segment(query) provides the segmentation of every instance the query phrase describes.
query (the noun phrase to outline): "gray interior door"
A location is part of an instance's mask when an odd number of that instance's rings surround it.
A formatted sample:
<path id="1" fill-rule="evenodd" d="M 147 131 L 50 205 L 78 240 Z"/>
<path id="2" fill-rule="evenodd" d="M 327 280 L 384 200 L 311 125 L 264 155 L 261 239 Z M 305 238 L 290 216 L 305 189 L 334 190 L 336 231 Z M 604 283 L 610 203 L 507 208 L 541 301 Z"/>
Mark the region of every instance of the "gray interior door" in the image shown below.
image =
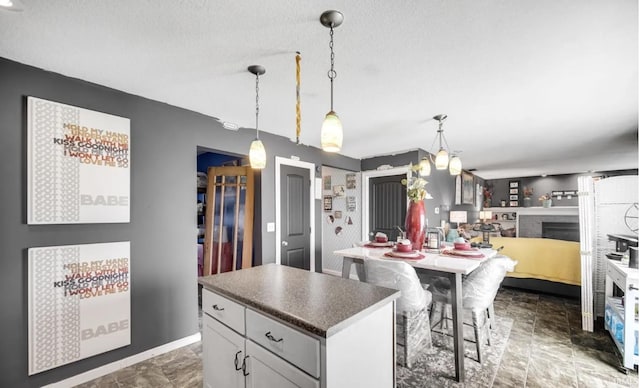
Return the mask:
<path id="1" fill-rule="evenodd" d="M 404 230 L 404 226 L 407 205 L 406 188 L 401 182 L 406 176 L 406 174 L 389 176 L 369 178 L 369 229 L 370 239 L 378 232 L 386 233 L 390 240 L 395 241 L 399 233 L 398 226 Z"/>
<path id="2" fill-rule="evenodd" d="M 280 244 L 281 254 L 281 264 L 309 270 L 310 266 L 310 220 L 309 213 L 310 179 L 309 170 L 287 165 L 281 165 L 280 170 L 281 216 L 280 221 L 281 240 Z"/>

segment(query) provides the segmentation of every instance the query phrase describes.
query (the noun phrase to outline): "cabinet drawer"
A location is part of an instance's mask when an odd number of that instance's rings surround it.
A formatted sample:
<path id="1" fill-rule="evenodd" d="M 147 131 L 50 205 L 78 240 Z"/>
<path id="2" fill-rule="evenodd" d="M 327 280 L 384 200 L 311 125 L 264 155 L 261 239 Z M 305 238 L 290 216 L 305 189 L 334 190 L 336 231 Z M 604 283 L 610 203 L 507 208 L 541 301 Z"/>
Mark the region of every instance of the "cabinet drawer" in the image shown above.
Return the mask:
<path id="1" fill-rule="evenodd" d="M 222 296 L 203 288 L 202 295 L 202 308 L 205 313 L 211 316 L 232 329 L 241 334 L 245 334 L 245 307 Z"/>
<path id="2" fill-rule="evenodd" d="M 617 268 L 613 265 L 607 265 L 607 276 L 609 276 L 613 282 L 617 284 L 619 288 L 623 288 L 625 287 L 626 279 L 624 275 L 625 274 L 620 273 Z"/>
<path id="3" fill-rule="evenodd" d="M 286 326 L 251 310 L 247 309 L 246 313 L 247 337 L 266 348 L 266 349 L 295 365 L 312 376 L 318 378 L 320 374 L 320 344 L 318 340 Z"/>

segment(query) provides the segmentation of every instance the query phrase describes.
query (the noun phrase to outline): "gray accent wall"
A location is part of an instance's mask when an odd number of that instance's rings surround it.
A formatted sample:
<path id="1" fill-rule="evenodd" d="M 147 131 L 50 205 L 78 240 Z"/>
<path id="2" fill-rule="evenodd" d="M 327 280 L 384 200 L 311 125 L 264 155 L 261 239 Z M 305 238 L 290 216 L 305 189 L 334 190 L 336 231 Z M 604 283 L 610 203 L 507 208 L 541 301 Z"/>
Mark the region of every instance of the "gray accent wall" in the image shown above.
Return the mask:
<path id="1" fill-rule="evenodd" d="M 451 176 L 448 170 L 436 170 L 432 164 L 431 175 L 425 178 L 428 182 L 426 187 L 428 192 L 434 198 L 425 200 L 428 223 L 430 227 L 440 226 L 441 220 L 448 221 L 450 211 L 467 211 L 468 220 L 469 224 L 475 222 L 478 217 L 481 205 L 471 205 L 467 204 L 461 205 L 455 205 L 455 176 Z M 417 149 L 412 151 L 363 159 L 361 162 L 361 171 L 376 170 L 379 166 L 389 165 L 393 167 L 398 167 L 408 165 L 409 163 L 416 164 L 429 153 L 421 149 Z M 476 187 L 476 183 L 483 185 L 485 180 L 474 175 L 474 187 Z M 435 213 L 435 207 L 439 208 L 439 214 Z"/>
<path id="2" fill-rule="evenodd" d="M 625 170 L 610 171 L 580 174 L 574 174 L 552 175 L 545 177 L 538 176 L 534 177 L 525 177 L 487 180 L 486 183 L 493 186 L 493 195 L 491 201 L 491 207 L 501 207 L 500 201 L 505 199 L 508 207 L 509 201 L 509 181 L 520 181 L 520 206 L 523 206 L 522 200 L 524 187 L 533 187 L 532 203 L 531 206 L 538 207 L 543 205 L 538 199 L 541 195 L 555 191 L 564 191 L 577 190 L 578 186 L 577 181 L 579 176 L 586 175 L 606 177 L 624 175 L 638 175 L 638 169 Z M 578 196 L 572 196 L 572 198 L 562 197 L 561 199 L 553 198 L 552 200 L 553 206 L 578 206 Z"/>
<path id="3" fill-rule="evenodd" d="M 40 387 L 194 334 L 198 332 L 196 229 L 196 147 L 245 155 L 255 134 L 253 130 L 226 131 L 215 118 L 0 58 L 0 169 L 1 173 L 0 198 L 2 209 L 0 236 L 0 308 L 2 312 L 0 323 L 0 387 Z M 26 225 L 26 96 L 33 96 L 131 119 L 131 222 L 124 224 Z M 131 345 L 32 376 L 28 377 L 27 249 L 31 247 L 106 242 L 131 240 Z M 263 133 L 261 137 L 267 150 L 268 165 L 260 176 L 261 196 L 255 229 L 261 238 L 261 263 L 275 262 L 275 233 L 266 233 L 266 223 L 275 221 L 275 156 L 289 157 L 295 155 L 318 166 L 315 177 L 320 177 L 320 166 L 327 165 L 350 170 L 359 170 L 361 161 L 338 155 L 329 155 L 313 147 L 297 145 L 282 137 Z M 320 199 L 316 203 L 316 257 L 321 259 L 321 203 Z M 316 270 L 320 270 L 321 260 L 316 260 Z M 318 132 L 323 118 L 318 117 Z"/>

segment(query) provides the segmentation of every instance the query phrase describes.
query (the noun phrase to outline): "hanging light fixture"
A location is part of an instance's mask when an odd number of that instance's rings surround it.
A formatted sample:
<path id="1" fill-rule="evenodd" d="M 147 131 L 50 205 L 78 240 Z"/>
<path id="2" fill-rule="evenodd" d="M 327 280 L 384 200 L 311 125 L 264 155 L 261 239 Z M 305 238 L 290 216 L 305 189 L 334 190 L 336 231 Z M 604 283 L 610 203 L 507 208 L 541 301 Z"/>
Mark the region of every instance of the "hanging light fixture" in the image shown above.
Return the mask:
<path id="1" fill-rule="evenodd" d="M 448 166 L 451 175 L 460 175 L 462 171 L 462 163 L 460 157 L 455 154 L 449 156 L 448 145 L 442 127 L 443 121 L 447 120 L 447 115 L 443 114 L 440 114 L 433 117 L 433 119 L 437 120 L 439 124 L 437 135 L 432 144 L 432 149 L 436 140 L 438 140 L 439 148 L 434 161 L 430 152 L 429 157 L 437 170 L 446 170 Z M 420 174 L 426 176 L 430 174 L 431 170 L 428 159 L 424 157 L 420 163 Z"/>
<path id="2" fill-rule="evenodd" d="M 419 174 L 422 176 L 429 176 L 431 172 L 431 166 L 429 160 L 425 157 L 423 157 L 419 164 Z"/>
<path id="3" fill-rule="evenodd" d="M 328 75 L 331 87 L 331 104 L 330 111 L 327 113 L 321 128 L 321 145 L 323 150 L 327 152 L 339 152 L 342 146 L 343 136 L 343 131 L 341 122 L 337 114 L 333 109 L 333 82 L 337 75 L 334 69 L 334 60 L 335 56 L 333 48 L 333 41 L 334 29 L 342 24 L 344 18 L 341 12 L 334 10 L 329 10 L 322 13 L 320 17 L 320 21 L 323 26 L 330 28 L 330 43 L 329 45 L 331 53 L 330 58 L 331 66 Z"/>
<path id="4" fill-rule="evenodd" d="M 449 162 L 449 171 L 451 175 L 460 175 L 462 171 L 462 163 L 460 157 L 454 154 L 452 154 L 452 156 Z"/>
<path id="5" fill-rule="evenodd" d="M 256 138 L 251 144 L 249 154 L 250 164 L 253 169 L 262 169 L 266 167 L 266 152 L 263 144 L 259 137 L 258 116 L 259 118 L 259 76 L 265 74 L 266 71 L 264 67 L 260 65 L 253 65 L 248 67 L 248 71 L 256 76 L 256 108 L 255 112 L 256 118 Z"/>

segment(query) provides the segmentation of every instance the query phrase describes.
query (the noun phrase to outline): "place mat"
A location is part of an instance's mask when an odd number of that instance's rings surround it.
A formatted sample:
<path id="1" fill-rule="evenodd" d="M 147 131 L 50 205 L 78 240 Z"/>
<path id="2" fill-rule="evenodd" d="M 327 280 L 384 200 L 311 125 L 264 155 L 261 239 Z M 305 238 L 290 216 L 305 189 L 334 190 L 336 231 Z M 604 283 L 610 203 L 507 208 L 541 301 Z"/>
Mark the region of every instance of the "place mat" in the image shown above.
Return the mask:
<path id="1" fill-rule="evenodd" d="M 453 249 L 449 250 L 442 250 L 441 255 L 460 257 L 478 259 L 484 259 L 485 255 L 477 251 L 465 250 L 458 250 Z"/>
<path id="2" fill-rule="evenodd" d="M 394 243 L 390 241 L 388 242 L 383 243 L 375 242 L 370 242 L 364 245 L 363 246 L 363 247 L 370 248 L 389 248 L 394 246 Z"/>
<path id="3" fill-rule="evenodd" d="M 392 250 L 392 251 L 385 253 L 384 256 L 394 258 L 406 259 L 411 260 L 419 260 L 424 258 L 425 256 L 419 252 L 415 251 L 407 252 L 399 252 L 395 250 Z"/>

